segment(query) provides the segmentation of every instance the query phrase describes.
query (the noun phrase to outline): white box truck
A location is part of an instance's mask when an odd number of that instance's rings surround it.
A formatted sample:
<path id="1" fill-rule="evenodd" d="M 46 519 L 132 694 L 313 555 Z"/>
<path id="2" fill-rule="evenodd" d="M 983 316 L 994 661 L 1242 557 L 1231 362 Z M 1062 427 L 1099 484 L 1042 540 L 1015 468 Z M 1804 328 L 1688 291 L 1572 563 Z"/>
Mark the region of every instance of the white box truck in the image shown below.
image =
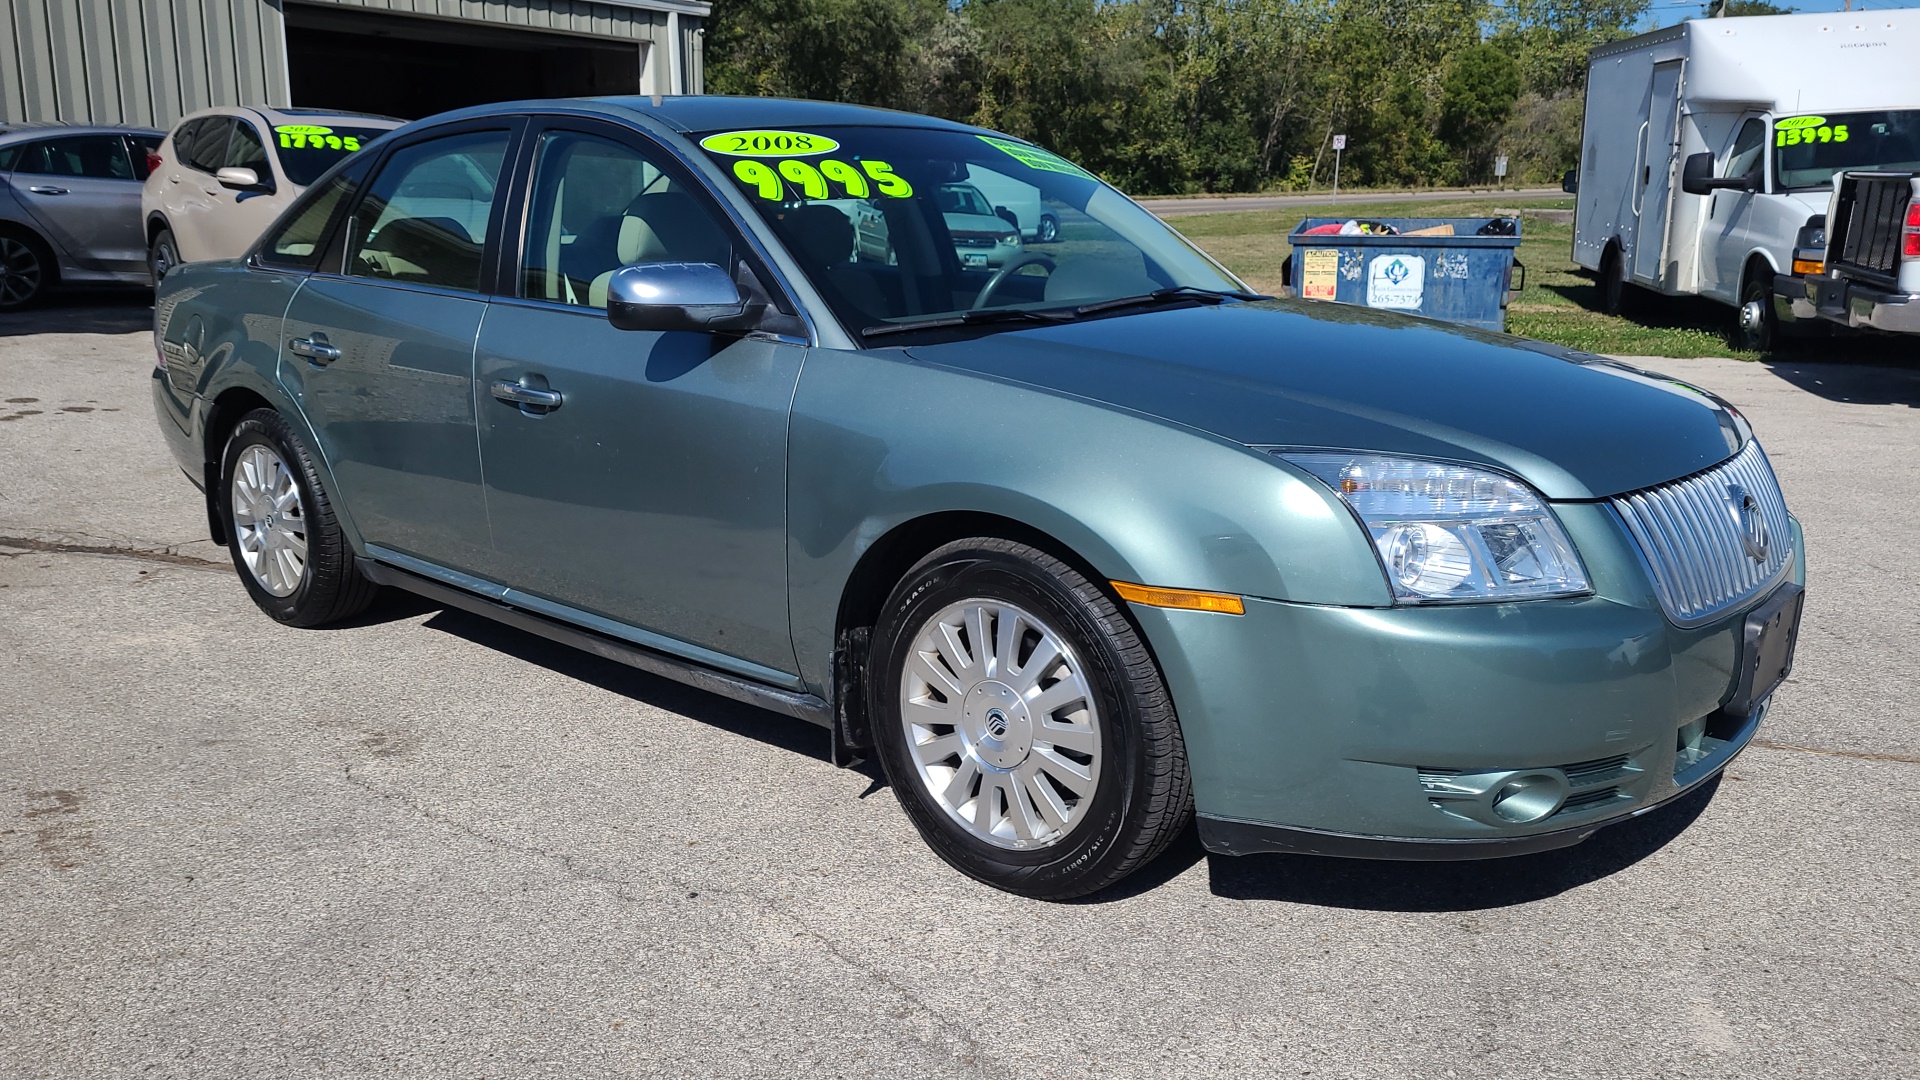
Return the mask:
<path id="1" fill-rule="evenodd" d="M 1631 285 L 1671 295 L 1704 295 L 1731 305 L 1740 344 L 1763 351 L 1783 329 L 1820 325 L 1800 277 L 1817 272 L 1824 220 L 1838 170 L 1906 168 L 1920 127 L 1920 11 L 1887 10 L 1692 20 L 1595 49 L 1590 56 L 1580 168 L 1568 187 L 1577 192 L 1573 261 L 1599 275 L 1605 309 L 1618 311 Z"/>

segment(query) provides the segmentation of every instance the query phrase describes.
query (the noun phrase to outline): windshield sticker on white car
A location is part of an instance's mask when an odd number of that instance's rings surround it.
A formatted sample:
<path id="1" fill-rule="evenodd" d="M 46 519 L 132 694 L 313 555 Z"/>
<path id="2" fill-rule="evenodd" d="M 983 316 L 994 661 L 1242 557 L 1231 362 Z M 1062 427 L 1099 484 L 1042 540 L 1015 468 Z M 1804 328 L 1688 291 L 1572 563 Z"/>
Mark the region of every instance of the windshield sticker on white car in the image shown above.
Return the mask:
<path id="1" fill-rule="evenodd" d="M 982 141 L 1006 154 L 1029 168 L 1083 177 L 1092 178 L 1091 174 L 1060 157 L 1037 147 L 1015 141 L 987 136 L 978 136 Z"/>
<path id="2" fill-rule="evenodd" d="M 700 145 L 709 152 L 738 157 L 804 157 L 831 153 L 839 148 L 838 141 L 817 134 L 779 130 L 743 130 L 713 134 L 702 139 Z"/>
<path id="3" fill-rule="evenodd" d="M 356 151 L 361 148 L 357 137 L 335 135 L 330 127 L 314 125 L 282 125 L 274 128 L 280 146 L 284 148 L 304 148 Z"/>
<path id="4" fill-rule="evenodd" d="M 911 184 L 896 174 L 889 163 L 871 160 L 859 161 L 858 166 L 831 158 L 815 163 L 794 159 L 785 159 L 772 164 L 755 160 L 737 160 L 731 168 L 737 179 L 750 188 L 762 199 L 779 202 L 788 199 L 789 183 L 805 198 L 819 200 L 834 197 L 831 185 L 837 184 L 848 198 L 866 198 L 876 193 L 885 197 L 906 198 L 914 194 Z"/>
<path id="5" fill-rule="evenodd" d="M 1819 142 L 1846 142 L 1849 138 L 1848 126 L 1844 124 L 1829 125 L 1823 116 L 1801 116 L 1779 119 L 1775 125 L 1777 148 Z"/>

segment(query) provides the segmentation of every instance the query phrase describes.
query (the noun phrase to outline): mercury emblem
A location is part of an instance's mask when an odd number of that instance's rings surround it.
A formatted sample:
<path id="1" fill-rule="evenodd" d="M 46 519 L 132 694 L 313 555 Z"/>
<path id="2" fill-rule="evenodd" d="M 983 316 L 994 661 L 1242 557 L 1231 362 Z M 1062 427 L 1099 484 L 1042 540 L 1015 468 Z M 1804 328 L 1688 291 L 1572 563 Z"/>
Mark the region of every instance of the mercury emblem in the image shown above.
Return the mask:
<path id="1" fill-rule="evenodd" d="M 1767 561 L 1770 548 L 1770 534 L 1768 526 L 1757 499 L 1738 484 L 1728 484 L 1727 493 L 1741 536 L 1743 547 L 1747 555 L 1755 561 L 1762 563 Z"/>

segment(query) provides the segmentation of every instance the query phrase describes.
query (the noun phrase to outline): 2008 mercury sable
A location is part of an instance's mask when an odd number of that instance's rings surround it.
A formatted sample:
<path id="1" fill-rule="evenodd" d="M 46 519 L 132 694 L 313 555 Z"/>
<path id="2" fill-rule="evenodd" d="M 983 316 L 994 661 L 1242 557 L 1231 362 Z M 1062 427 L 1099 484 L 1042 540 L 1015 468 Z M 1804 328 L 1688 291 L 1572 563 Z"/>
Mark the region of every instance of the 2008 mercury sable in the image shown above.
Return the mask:
<path id="1" fill-rule="evenodd" d="M 1474 858 L 1566 846 L 1712 777 L 1750 740 L 1791 658 L 1805 579 L 1802 534 L 1745 419 L 1701 390 L 1589 355 L 1368 310 L 1262 298 L 1119 192 L 1048 151 L 991 132 L 920 117 L 820 103 L 714 98 L 618 99 L 492 105 L 411 124 L 317 182 L 243 259 L 174 268 L 158 291 L 155 402 L 174 455 L 204 489 L 212 527 L 260 608 L 297 627 L 338 621 L 394 585 L 828 728 L 836 760 L 872 752 L 925 840 L 958 870 L 1015 893 L 1058 899 L 1103 888 L 1152 859 L 1194 814 L 1213 852 L 1296 851 L 1383 858 Z M 1059 231 L 993 268 L 961 260 L 936 199 L 941 188 L 983 176 L 1032 188 Z"/>

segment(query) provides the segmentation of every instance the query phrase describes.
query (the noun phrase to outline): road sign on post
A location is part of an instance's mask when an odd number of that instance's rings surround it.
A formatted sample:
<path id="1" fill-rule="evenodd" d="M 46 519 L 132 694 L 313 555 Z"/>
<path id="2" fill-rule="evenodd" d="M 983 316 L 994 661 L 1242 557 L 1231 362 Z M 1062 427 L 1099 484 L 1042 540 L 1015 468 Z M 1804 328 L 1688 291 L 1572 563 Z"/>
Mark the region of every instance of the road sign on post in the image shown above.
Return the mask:
<path id="1" fill-rule="evenodd" d="M 1335 153 L 1335 161 L 1332 194 L 1332 202 L 1337 205 L 1340 155 L 1346 146 L 1347 138 L 1346 134 L 1337 134 L 1332 136 L 1332 147 Z"/>
<path id="2" fill-rule="evenodd" d="M 1508 171 L 1508 157 L 1505 155 L 1498 155 L 1496 159 L 1494 167 L 1494 175 L 1499 179 L 1504 179 Z M 1504 187 L 1504 183 L 1499 186 Z"/>

